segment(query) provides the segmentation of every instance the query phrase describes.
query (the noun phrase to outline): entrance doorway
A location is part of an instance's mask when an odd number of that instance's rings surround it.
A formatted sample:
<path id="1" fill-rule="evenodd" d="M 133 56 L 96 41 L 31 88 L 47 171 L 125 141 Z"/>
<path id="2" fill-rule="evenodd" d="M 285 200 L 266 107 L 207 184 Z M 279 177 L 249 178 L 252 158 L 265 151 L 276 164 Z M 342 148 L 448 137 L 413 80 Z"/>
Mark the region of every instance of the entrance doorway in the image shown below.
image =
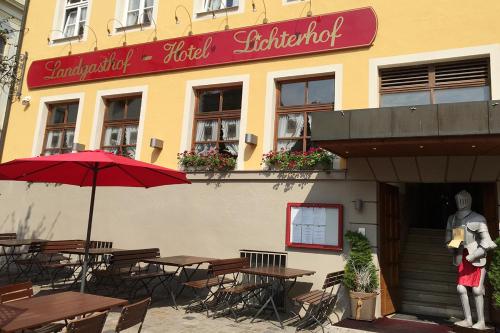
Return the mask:
<path id="1" fill-rule="evenodd" d="M 381 303 L 382 315 L 388 315 L 395 312 L 421 316 L 432 316 L 446 318 L 462 316 L 462 310 L 456 290 L 456 267 L 452 265 L 452 259 L 444 243 L 446 225 L 448 217 L 456 211 L 454 195 L 464 189 L 471 193 L 473 200 L 472 209 L 485 216 L 488 222 L 491 236 L 498 237 L 497 189 L 495 183 L 401 183 L 397 184 L 380 184 L 378 202 L 379 214 L 379 257 L 381 272 Z"/>

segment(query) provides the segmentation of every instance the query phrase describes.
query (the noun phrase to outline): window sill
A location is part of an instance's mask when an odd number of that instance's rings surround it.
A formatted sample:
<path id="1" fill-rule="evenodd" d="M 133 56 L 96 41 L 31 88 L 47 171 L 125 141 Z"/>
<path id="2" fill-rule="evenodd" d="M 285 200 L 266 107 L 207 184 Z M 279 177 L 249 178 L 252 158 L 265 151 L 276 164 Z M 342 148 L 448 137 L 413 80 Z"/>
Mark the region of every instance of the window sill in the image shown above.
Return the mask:
<path id="1" fill-rule="evenodd" d="M 199 18 L 203 18 L 214 15 L 224 13 L 227 11 L 228 13 L 237 12 L 239 8 L 239 6 L 234 6 L 232 7 L 219 9 L 211 11 L 204 11 L 196 13 L 196 17 Z"/>
<path id="2" fill-rule="evenodd" d="M 115 32 L 117 33 L 125 31 L 136 30 L 142 30 L 146 28 L 149 28 L 153 25 L 149 24 L 133 24 L 135 25 L 131 25 L 115 28 Z"/>
<path id="3" fill-rule="evenodd" d="M 81 41 L 83 37 L 83 35 L 77 35 L 79 36 L 64 37 L 51 39 L 49 43 L 53 45 L 57 44 L 61 44 L 76 41 Z"/>

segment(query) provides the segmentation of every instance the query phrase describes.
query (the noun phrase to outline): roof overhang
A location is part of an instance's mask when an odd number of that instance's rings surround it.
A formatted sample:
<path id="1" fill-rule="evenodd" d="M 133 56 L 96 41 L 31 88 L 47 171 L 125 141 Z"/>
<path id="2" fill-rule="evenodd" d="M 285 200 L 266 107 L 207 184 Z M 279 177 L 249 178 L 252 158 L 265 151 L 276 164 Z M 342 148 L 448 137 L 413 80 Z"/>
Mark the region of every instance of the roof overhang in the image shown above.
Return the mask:
<path id="1" fill-rule="evenodd" d="M 500 155 L 500 106 L 498 101 L 485 101 L 483 102 L 472 102 L 370 109 L 354 110 L 343 112 L 320 112 L 312 114 L 312 139 L 317 145 L 343 157 L 396 157 L 403 156 Z"/>

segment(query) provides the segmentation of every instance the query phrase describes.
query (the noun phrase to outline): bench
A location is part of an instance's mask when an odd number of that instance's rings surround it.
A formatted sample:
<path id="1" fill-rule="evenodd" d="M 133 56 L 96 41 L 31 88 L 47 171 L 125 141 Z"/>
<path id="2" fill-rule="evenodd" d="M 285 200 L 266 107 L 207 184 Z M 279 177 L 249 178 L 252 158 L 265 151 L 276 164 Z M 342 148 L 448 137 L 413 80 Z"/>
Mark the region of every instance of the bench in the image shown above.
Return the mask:
<path id="1" fill-rule="evenodd" d="M 303 329 L 309 326 L 316 324 L 320 325 L 323 332 L 324 332 L 323 324 L 325 320 L 329 321 L 332 326 L 333 324 L 329 317 L 329 314 L 336 302 L 339 290 L 342 284 L 344 275 L 344 271 L 337 271 L 339 272 L 328 273 L 326 277 L 321 290 L 313 290 L 295 297 L 292 300 L 299 304 L 305 312 L 304 318 L 298 314 L 293 312 L 292 313 L 300 318 L 296 325 L 297 330 Z M 339 285 L 339 289 L 335 290 L 335 286 Z"/>
<path id="2" fill-rule="evenodd" d="M 85 241 L 81 240 L 59 240 L 55 241 L 48 241 L 43 243 L 31 245 L 29 251 L 31 254 L 28 258 L 24 259 L 16 260 L 16 265 L 28 267 L 23 273 L 30 272 L 33 267 L 39 268 L 40 273 L 36 278 L 43 278 L 47 276 L 53 288 L 55 287 L 55 282 L 58 274 L 69 269 L 71 274 L 64 277 L 63 284 L 64 284 L 71 279 L 76 279 L 75 273 L 82 264 L 80 261 L 71 261 L 71 257 L 65 256 L 61 253 L 65 251 L 84 248 Z"/>
<path id="3" fill-rule="evenodd" d="M 104 286 L 108 281 L 111 286 L 113 295 L 119 294 L 122 289 L 128 290 L 130 299 L 136 298 L 136 294 L 142 287 L 146 289 L 147 294 L 151 297 L 157 287 L 161 285 L 166 289 L 172 299 L 174 306 L 177 306 L 175 302 L 175 297 L 169 285 L 169 283 L 176 272 L 166 271 L 155 265 L 140 265 L 144 260 L 155 258 L 160 256 L 160 252 L 158 248 L 150 248 L 148 249 L 124 250 L 113 252 L 109 259 L 109 265 L 106 269 L 96 270 L 92 273 L 95 279 L 95 284 L 98 288 L 100 284 Z M 159 280 L 156 284 L 152 285 L 154 280 Z"/>

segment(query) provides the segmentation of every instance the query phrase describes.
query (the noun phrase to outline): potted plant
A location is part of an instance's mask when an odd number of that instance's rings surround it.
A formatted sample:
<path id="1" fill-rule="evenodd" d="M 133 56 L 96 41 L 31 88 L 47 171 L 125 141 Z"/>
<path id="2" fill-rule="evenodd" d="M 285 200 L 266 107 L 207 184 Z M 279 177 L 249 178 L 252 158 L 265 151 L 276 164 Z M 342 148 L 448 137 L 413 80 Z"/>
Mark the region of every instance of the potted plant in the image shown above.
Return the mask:
<path id="1" fill-rule="evenodd" d="M 348 231 L 345 236 L 350 245 L 350 252 L 345 267 L 344 284 L 349 291 L 351 308 L 351 319 L 370 321 L 375 320 L 375 311 L 377 292 L 379 284 L 377 269 L 373 263 L 371 246 L 368 239 L 360 233 Z"/>
<path id="2" fill-rule="evenodd" d="M 310 148 L 307 152 L 289 151 L 283 149 L 279 151 L 271 151 L 268 153 L 263 155 L 262 162 L 269 170 L 290 171 L 317 170 L 331 170 L 334 158 L 333 154 L 321 148 Z"/>
<path id="3" fill-rule="evenodd" d="M 500 327 L 500 238 L 497 238 L 495 242 L 497 246 L 493 251 L 492 258 L 489 269 L 488 273 L 488 277 L 490 281 L 491 285 L 493 289 L 493 296 L 492 301 L 493 305 L 491 311 L 491 318 L 496 327 Z"/>
<path id="4" fill-rule="evenodd" d="M 226 172 L 233 170 L 236 166 L 236 158 L 232 155 L 224 153 L 220 153 L 217 149 L 213 149 L 209 151 L 202 153 L 191 152 L 185 151 L 177 155 L 179 165 L 183 170 L 190 171 Z"/>

